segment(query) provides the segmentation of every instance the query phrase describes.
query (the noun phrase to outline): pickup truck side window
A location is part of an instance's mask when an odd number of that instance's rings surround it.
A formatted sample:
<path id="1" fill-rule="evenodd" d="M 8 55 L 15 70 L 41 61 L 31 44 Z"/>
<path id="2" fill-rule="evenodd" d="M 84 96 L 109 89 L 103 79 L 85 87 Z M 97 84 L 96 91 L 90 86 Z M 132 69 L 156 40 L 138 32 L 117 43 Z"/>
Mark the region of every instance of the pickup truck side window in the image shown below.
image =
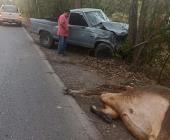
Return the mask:
<path id="1" fill-rule="evenodd" d="M 84 15 L 82 15 L 78 13 L 71 13 L 70 15 L 69 24 L 71 25 L 75 25 L 88 27 L 88 25 L 86 21 L 83 16 Z"/>

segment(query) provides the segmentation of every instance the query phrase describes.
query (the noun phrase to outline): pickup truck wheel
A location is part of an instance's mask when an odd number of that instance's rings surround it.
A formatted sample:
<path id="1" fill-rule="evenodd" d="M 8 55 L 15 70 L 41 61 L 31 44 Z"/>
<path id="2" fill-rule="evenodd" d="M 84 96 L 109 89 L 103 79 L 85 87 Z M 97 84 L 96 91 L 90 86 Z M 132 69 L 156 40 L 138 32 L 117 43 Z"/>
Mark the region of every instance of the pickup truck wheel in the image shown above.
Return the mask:
<path id="1" fill-rule="evenodd" d="M 45 47 L 51 49 L 53 47 L 54 43 L 54 41 L 50 34 L 47 32 L 41 32 L 40 35 L 40 39 L 39 37 L 40 41 L 40 44 Z"/>
<path id="2" fill-rule="evenodd" d="M 96 47 L 95 52 L 95 57 L 103 59 L 109 59 L 113 58 L 113 50 L 109 44 L 105 43 L 101 43 Z"/>

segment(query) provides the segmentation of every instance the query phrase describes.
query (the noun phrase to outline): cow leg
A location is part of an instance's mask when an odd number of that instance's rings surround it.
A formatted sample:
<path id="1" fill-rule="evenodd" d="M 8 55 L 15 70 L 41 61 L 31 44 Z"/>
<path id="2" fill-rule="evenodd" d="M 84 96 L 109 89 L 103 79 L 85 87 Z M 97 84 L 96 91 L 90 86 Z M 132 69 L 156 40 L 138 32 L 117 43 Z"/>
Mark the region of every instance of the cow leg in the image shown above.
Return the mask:
<path id="1" fill-rule="evenodd" d="M 112 120 L 118 117 L 118 115 L 116 111 L 115 111 L 111 108 L 107 106 L 104 107 L 106 108 L 98 109 L 97 110 L 96 106 L 92 106 L 91 109 L 92 112 L 101 118 L 106 122 L 108 123 L 112 123 L 114 121 Z"/>

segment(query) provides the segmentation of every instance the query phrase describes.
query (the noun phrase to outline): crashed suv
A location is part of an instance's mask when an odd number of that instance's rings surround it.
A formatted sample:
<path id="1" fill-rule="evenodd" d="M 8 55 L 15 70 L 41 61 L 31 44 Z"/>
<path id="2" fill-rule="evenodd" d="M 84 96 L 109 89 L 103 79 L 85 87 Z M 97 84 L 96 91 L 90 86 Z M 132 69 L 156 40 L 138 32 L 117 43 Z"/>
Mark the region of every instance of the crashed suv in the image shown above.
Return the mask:
<path id="1" fill-rule="evenodd" d="M 121 45 L 121 42 L 127 37 L 128 31 L 128 25 L 124 23 L 115 22 L 111 22 L 107 16 L 106 16 L 102 10 L 98 9 L 91 9 L 88 8 L 84 9 L 75 9 L 70 11 L 69 24 L 70 36 L 69 34 L 68 43 L 70 44 L 82 47 L 86 47 L 94 50 L 96 58 L 97 57 L 109 57 L 113 55 L 113 53 L 118 51 Z M 31 24 L 31 28 L 32 32 L 34 32 L 40 35 L 40 41 L 42 45 L 50 48 L 55 41 L 58 41 L 58 37 L 56 34 L 57 29 L 56 22 L 52 22 L 48 20 L 42 19 L 36 19 L 30 18 Z"/>

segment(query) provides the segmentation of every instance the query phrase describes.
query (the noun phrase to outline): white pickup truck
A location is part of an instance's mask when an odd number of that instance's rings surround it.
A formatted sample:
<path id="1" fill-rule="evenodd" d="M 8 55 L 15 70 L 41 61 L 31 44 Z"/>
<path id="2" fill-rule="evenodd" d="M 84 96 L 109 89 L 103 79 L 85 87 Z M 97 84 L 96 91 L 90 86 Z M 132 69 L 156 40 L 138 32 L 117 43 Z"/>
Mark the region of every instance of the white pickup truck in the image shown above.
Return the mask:
<path id="1" fill-rule="evenodd" d="M 16 5 L 2 5 L 0 9 L 0 21 L 1 25 L 3 23 L 14 23 L 20 26 L 22 25 L 22 17 L 20 12 Z"/>

